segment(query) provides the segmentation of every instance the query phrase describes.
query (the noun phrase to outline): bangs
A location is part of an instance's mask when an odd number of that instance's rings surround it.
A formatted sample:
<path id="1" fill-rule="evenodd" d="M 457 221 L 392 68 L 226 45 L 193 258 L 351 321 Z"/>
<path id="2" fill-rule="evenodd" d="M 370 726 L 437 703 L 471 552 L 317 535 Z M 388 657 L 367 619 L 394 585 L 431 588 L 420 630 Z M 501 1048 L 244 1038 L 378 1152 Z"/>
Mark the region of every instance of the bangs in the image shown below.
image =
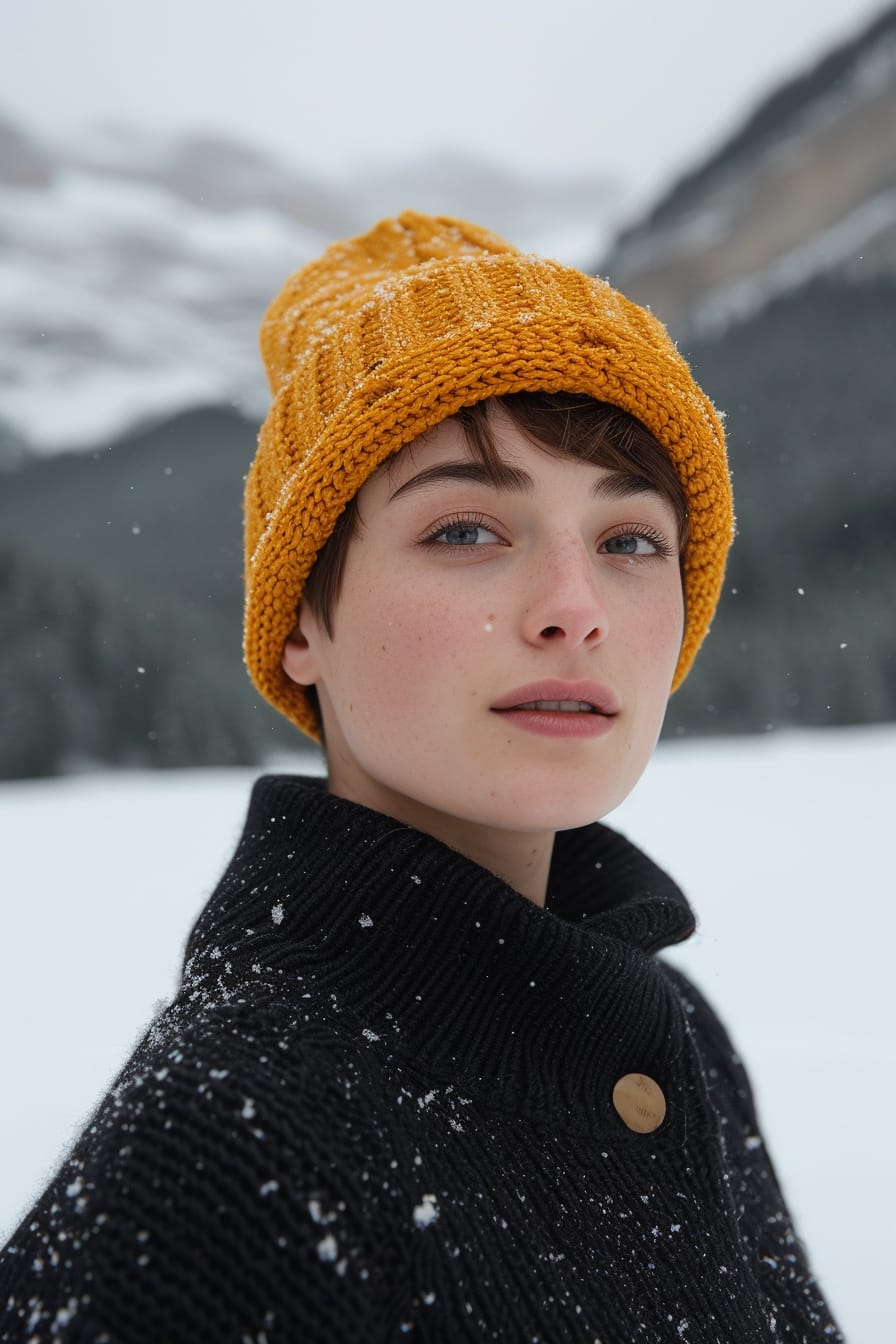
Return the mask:
<path id="1" fill-rule="evenodd" d="M 504 464 L 494 433 L 492 406 L 500 406 L 513 424 L 535 446 L 553 456 L 570 458 L 609 470 L 627 482 L 630 488 L 655 491 L 672 505 L 678 529 L 679 555 L 683 555 L 688 541 L 688 513 L 685 493 L 675 468 L 663 447 L 635 417 L 612 405 L 582 395 L 523 392 L 492 399 L 461 410 L 455 417 L 462 427 L 469 448 L 490 473 L 493 483 L 499 486 Z"/>

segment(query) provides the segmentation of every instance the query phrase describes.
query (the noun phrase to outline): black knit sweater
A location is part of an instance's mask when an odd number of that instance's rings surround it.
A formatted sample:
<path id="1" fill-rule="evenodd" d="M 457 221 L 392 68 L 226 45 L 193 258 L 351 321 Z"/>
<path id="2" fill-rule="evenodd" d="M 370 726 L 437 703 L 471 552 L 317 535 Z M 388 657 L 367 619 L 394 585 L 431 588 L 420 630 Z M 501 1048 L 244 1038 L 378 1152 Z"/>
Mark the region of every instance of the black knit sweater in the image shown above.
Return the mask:
<path id="1" fill-rule="evenodd" d="M 757 1127 L 748 1081 L 718 1020 L 691 986 L 653 954 L 693 931 L 692 912 L 673 882 L 620 835 L 598 824 L 557 835 L 545 910 L 430 836 L 325 793 L 319 783 L 290 777 L 259 780 L 236 854 L 190 937 L 181 991 L 151 1027 L 52 1184 L 0 1256 L 0 1337 L 6 1341 L 89 1341 L 93 1344 L 248 1344 L 492 1340 L 516 1344 L 798 1341 L 841 1339 L 807 1266 Z M 651 1076 L 666 1094 L 666 1120 L 651 1134 L 627 1129 L 611 1102 L 615 1082 L 632 1071 Z"/>

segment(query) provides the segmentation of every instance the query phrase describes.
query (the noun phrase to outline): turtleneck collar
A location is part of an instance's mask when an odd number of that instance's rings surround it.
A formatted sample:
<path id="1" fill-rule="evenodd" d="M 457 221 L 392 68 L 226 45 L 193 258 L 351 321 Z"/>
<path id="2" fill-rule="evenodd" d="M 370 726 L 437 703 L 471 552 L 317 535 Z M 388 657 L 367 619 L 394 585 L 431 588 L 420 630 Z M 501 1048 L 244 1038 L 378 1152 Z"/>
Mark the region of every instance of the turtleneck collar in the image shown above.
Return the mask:
<path id="1" fill-rule="evenodd" d="M 603 1087 L 626 1071 L 650 1072 L 675 1035 L 650 954 L 691 934 L 695 923 L 689 905 L 674 882 L 621 835 L 598 823 L 556 835 L 545 908 L 538 907 L 493 874 L 435 839 L 383 815 L 326 793 L 324 780 L 274 775 L 257 781 L 237 852 L 188 940 L 182 1000 L 241 999 L 266 991 L 288 999 L 305 1012 L 404 1056 L 444 1078 L 488 1079 L 493 1091 L 517 1102 L 524 1096 L 565 1093 L 568 1104 Z"/>

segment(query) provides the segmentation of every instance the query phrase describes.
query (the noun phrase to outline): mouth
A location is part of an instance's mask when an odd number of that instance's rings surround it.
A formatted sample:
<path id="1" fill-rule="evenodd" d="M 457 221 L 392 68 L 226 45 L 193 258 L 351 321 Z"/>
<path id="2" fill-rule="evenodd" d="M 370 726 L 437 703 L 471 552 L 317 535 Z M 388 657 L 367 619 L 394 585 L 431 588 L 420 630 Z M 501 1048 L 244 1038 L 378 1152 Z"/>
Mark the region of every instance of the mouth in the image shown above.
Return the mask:
<path id="1" fill-rule="evenodd" d="M 507 707 L 509 709 L 546 711 L 568 713 L 585 713 L 596 714 L 601 712 L 596 706 L 586 701 L 560 701 L 538 700 Z"/>
<path id="2" fill-rule="evenodd" d="M 615 693 L 607 687 L 592 681 L 566 681 L 558 679 L 548 679 L 519 687 L 502 697 L 491 706 L 493 711 L 504 713 L 513 711 L 580 716 L 587 715 L 613 717 L 619 712 L 621 706 Z"/>
<path id="3" fill-rule="evenodd" d="M 516 731 L 551 739 L 601 739 L 611 733 L 616 721 L 616 710 L 609 707 L 613 704 L 612 698 L 602 694 L 599 698 L 584 698 L 581 691 L 575 698 L 546 698 L 542 696 L 527 698 L 506 697 L 513 702 L 500 704 L 492 708 Z"/>

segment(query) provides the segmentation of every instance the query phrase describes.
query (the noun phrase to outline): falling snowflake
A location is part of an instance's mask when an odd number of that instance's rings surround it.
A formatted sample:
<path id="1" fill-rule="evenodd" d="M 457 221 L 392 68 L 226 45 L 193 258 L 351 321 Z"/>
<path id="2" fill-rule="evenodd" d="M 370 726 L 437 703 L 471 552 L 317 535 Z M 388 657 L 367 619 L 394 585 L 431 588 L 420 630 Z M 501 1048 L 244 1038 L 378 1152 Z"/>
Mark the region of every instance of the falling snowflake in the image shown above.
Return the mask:
<path id="1" fill-rule="evenodd" d="M 439 1214 L 435 1196 L 431 1194 L 423 1194 L 421 1203 L 414 1207 L 413 1220 L 417 1227 L 427 1227 L 437 1219 Z"/>

